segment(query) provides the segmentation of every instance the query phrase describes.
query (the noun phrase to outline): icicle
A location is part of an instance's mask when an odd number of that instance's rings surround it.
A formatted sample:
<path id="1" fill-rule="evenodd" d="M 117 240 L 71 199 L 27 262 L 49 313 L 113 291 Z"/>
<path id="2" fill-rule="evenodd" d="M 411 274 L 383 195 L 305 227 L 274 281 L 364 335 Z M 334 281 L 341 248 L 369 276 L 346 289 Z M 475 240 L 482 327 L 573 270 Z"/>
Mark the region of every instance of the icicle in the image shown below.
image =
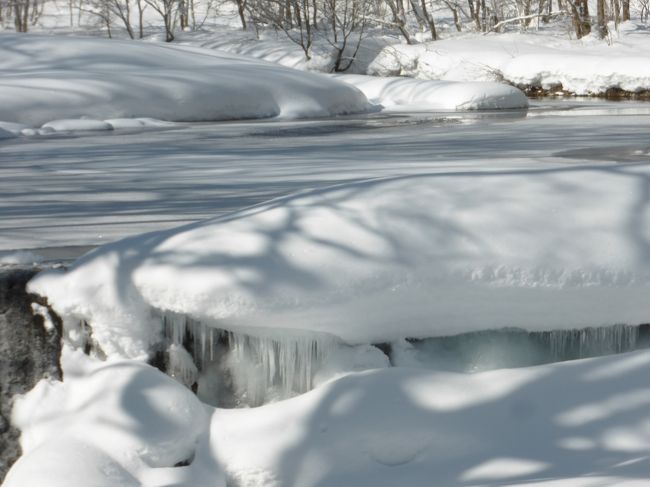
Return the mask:
<path id="1" fill-rule="evenodd" d="M 232 332 L 221 332 L 200 322 L 175 313 L 166 312 L 160 314 L 164 333 L 173 346 L 184 347 L 191 356 L 201 374 L 209 373 L 216 376 L 209 380 L 230 384 L 231 394 L 237 398 L 236 403 L 255 407 L 271 400 L 286 398 L 313 389 L 313 378 L 319 366 L 335 342 L 331 337 L 318 335 L 270 336 L 260 337 Z M 201 383 L 209 378 L 203 377 Z M 220 390 L 226 386 L 219 385 Z"/>
<path id="2" fill-rule="evenodd" d="M 198 377 L 198 370 L 190 354 L 180 345 L 176 344 L 171 344 L 167 350 L 168 362 L 167 367 L 168 375 L 175 379 L 189 388 L 192 388 L 197 381 Z"/>
<path id="3" fill-rule="evenodd" d="M 561 360 L 584 358 L 608 354 L 621 353 L 635 349 L 639 336 L 639 327 L 626 325 L 616 325 L 608 327 L 588 328 L 578 330 L 558 330 L 549 332 L 549 343 L 552 359 Z"/>

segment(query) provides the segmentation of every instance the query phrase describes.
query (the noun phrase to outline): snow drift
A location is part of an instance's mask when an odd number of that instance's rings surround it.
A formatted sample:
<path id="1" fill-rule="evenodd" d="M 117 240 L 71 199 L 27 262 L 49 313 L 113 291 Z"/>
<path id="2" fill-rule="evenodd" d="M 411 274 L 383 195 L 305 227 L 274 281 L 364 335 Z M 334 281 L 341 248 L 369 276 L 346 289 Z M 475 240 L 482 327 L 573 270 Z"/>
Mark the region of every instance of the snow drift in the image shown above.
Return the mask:
<path id="1" fill-rule="evenodd" d="M 409 110 L 481 110 L 520 109 L 528 107 L 528 101 L 523 92 L 516 88 L 502 83 L 490 82 L 461 82 L 426 80 L 419 80 L 401 77 L 394 77 L 382 78 L 360 75 L 337 75 L 335 78 L 351 84 L 361 90 L 371 102 L 379 104 L 386 108 Z"/>
<path id="2" fill-rule="evenodd" d="M 68 272 L 54 271 L 40 274 L 29 284 L 29 290 L 47 297 L 55 310 L 69 322 L 84 320 L 93 325 L 93 337 L 106 354 L 131 357 L 144 356 L 163 328 L 158 313 L 177 313 L 209 326 L 261 336 L 305 332 L 332 335 L 352 344 L 385 342 L 406 337 L 427 337 L 506 327 L 540 330 L 566 329 L 647 322 L 650 306 L 647 297 L 650 287 L 650 217 L 645 196 L 650 180 L 650 166 L 642 165 L 537 170 L 431 174 L 353 183 L 279 199 L 225 216 L 175 229 L 133 237 L 99 248 L 78 261 Z"/>
<path id="3" fill-rule="evenodd" d="M 197 470 L 179 472 L 174 467 L 202 457 L 201 447 L 205 442 L 205 431 L 209 424 L 209 415 L 204 406 L 189 390 L 150 366 L 132 361 L 116 361 L 107 364 L 91 360 L 80 351 L 66 350 L 62 364 L 66 371 L 64 382 L 43 379 L 29 394 L 17 398 L 12 420 L 21 430 L 21 444 L 23 455 L 10 471 L 3 486 L 47 485 L 52 487 L 78 485 L 110 487 L 114 486 L 169 485 L 175 475 L 183 475 L 183 484 L 176 476 L 177 485 L 205 485 L 205 481 L 196 478 Z M 213 466 L 211 471 L 212 485 L 224 485 L 218 469 Z"/>
<path id="4" fill-rule="evenodd" d="M 367 485 L 371 486 L 490 485 L 562 487 L 647 486 L 649 437 L 648 422 L 650 355 L 649 351 L 535 367 L 470 374 L 444 373 L 398 367 L 352 374 L 326 384 L 303 396 L 258 408 L 230 410 L 201 408 L 191 392 L 147 365 L 128 362 L 94 364 L 69 375 L 64 383 L 44 381 L 17 403 L 13 418 L 23 431 L 24 456 L 11 468 L 4 487 L 48 486 L 179 486 L 227 485 L 255 487 Z M 71 373 L 71 361 L 89 361 L 79 351 L 64 364 Z"/>
<path id="5" fill-rule="evenodd" d="M 254 118 L 328 116 L 368 110 L 368 103 L 362 93 L 348 85 L 317 74 L 301 72 L 257 60 L 248 59 L 207 49 L 99 39 L 3 34 L 0 39 L 0 120 L 38 126 L 57 119 L 106 119 L 148 117 L 172 121 L 199 121 Z"/>

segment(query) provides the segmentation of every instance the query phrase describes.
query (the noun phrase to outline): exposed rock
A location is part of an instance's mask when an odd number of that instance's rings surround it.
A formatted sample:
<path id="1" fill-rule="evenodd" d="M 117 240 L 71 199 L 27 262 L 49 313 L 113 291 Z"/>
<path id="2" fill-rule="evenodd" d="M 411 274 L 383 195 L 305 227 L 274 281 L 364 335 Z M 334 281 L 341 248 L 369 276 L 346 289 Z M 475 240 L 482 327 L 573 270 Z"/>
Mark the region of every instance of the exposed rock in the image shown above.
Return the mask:
<path id="1" fill-rule="evenodd" d="M 21 453 L 18 441 L 20 432 L 10 424 L 12 403 L 14 395 L 26 393 L 41 379 L 46 377 L 61 379 L 62 375 L 59 362 L 61 350 L 61 321 L 48 307 L 43 299 L 25 292 L 26 284 L 39 270 L 34 268 L 28 269 L 0 269 L 0 482 L 2 482 L 8 470 Z M 32 303 L 38 303 L 34 308 L 40 312 L 34 313 Z M 49 314 L 49 319 L 43 316 Z"/>

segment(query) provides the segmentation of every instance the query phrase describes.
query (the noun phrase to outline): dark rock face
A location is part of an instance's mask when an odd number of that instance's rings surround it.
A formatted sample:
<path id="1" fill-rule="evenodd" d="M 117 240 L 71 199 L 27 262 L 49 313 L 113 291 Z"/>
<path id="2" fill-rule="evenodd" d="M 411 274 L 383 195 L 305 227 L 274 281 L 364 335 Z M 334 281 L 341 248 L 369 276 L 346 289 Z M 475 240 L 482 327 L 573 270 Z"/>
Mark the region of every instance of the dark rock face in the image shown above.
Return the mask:
<path id="1" fill-rule="evenodd" d="M 46 304 L 42 299 L 26 292 L 26 284 L 40 269 L 0 269 L 0 484 L 10 467 L 21 454 L 18 442 L 20 432 L 10 424 L 13 395 L 26 393 L 40 380 L 45 377 L 61 379 L 62 375 L 59 362 L 61 350 L 61 321 L 53 312 L 49 311 L 51 326 L 46 327 L 45 319 L 32 311 L 32 303 Z"/>

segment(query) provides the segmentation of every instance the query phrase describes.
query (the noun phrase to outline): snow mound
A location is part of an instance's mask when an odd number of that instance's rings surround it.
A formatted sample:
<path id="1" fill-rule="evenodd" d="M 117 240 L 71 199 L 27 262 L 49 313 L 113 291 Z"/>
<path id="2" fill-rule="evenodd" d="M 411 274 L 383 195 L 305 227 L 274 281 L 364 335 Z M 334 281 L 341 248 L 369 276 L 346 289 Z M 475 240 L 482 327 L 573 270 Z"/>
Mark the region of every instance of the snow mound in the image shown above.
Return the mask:
<path id="1" fill-rule="evenodd" d="M 256 118 L 283 116 L 292 117 L 327 116 L 368 110 L 368 103 L 362 93 L 348 85 L 317 74 L 301 72 L 257 60 L 248 59 L 207 49 L 87 38 L 6 35 L 0 36 L 0 120 L 38 126 L 53 120 L 88 118 L 98 120 L 107 119 L 148 117 L 172 121 L 199 121 Z"/>
<path id="2" fill-rule="evenodd" d="M 388 108 L 394 108 L 406 110 L 479 110 L 520 109 L 528 107 L 528 101 L 524 93 L 518 89 L 501 83 L 491 82 L 462 82 L 422 80 L 400 77 L 379 78 L 361 75 L 338 75 L 334 77 L 360 89 L 370 101 Z"/>
<path id="3" fill-rule="evenodd" d="M 100 120 L 86 119 L 64 119 L 58 120 L 51 121 L 43 125 L 42 128 L 47 129 L 51 129 L 55 131 L 99 131 L 112 130 L 113 126 L 110 124 Z"/>
<path id="4" fill-rule="evenodd" d="M 97 249 L 75 263 L 69 271 L 47 271 L 29 283 L 29 291 L 44 295 L 66 321 L 85 320 L 93 325 L 93 336 L 108 355 L 145 356 L 149 345 L 159 339 L 160 320 L 154 320 L 151 309 L 188 316 L 210 326 L 249 333 L 289 329 L 332 334 L 351 344 L 376 343 L 407 337 L 427 337 L 514 326 L 533 331 L 645 323 L 650 313 L 650 304 L 646 298 L 650 290 L 650 213 L 646 211 L 644 189 L 650 177 L 650 165 L 633 165 L 536 170 L 430 174 L 353 183 L 279 199 L 229 215 L 175 229 L 129 238 Z"/>
<path id="5" fill-rule="evenodd" d="M 29 127 L 23 124 L 0 121 L 0 139 L 4 139 L 13 138 L 21 134 L 22 130 L 29 129 Z"/>
<path id="6" fill-rule="evenodd" d="M 209 418 L 204 407 L 189 390 L 150 366 L 136 362 L 95 363 L 79 352 L 66 351 L 64 366 L 66 370 L 65 383 L 43 380 L 25 396 L 16 400 L 12 420 L 21 431 L 21 444 L 23 455 L 11 470 L 3 485 L 8 487 L 45 484 L 52 486 L 87 485 L 99 486 L 122 485 L 130 486 L 143 485 L 140 481 L 153 472 L 171 470 L 176 464 L 193 459 L 200 439 L 207 427 Z M 212 471 L 215 476 L 218 482 L 218 471 Z"/>
<path id="7" fill-rule="evenodd" d="M 168 122 L 151 118 L 118 118 L 116 119 L 109 119 L 104 121 L 112 126 L 113 129 L 126 129 L 148 127 L 146 128 L 172 127 L 176 125 L 172 122 Z"/>
<path id="8" fill-rule="evenodd" d="M 650 441 L 645 429 L 650 393 L 645 381 L 650 370 L 650 354 L 646 352 L 530 368 L 473 374 L 433 373 L 400 367 L 350 375 L 297 398 L 251 410 L 216 410 L 211 427 L 221 462 L 238 485 L 263 485 L 271 487 L 294 485 L 392 487 L 396 485 L 417 486 L 493 485 L 553 487 L 640 486 L 647 481 L 650 465 L 646 454 Z"/>
<path id="9" fill-rule="evenodd" d="M 4 139 L 8 139 L 16 137 L 16 134 L 11 131 L 5 129 L 1 127 L 0 128 L 0 140 Z"/>

